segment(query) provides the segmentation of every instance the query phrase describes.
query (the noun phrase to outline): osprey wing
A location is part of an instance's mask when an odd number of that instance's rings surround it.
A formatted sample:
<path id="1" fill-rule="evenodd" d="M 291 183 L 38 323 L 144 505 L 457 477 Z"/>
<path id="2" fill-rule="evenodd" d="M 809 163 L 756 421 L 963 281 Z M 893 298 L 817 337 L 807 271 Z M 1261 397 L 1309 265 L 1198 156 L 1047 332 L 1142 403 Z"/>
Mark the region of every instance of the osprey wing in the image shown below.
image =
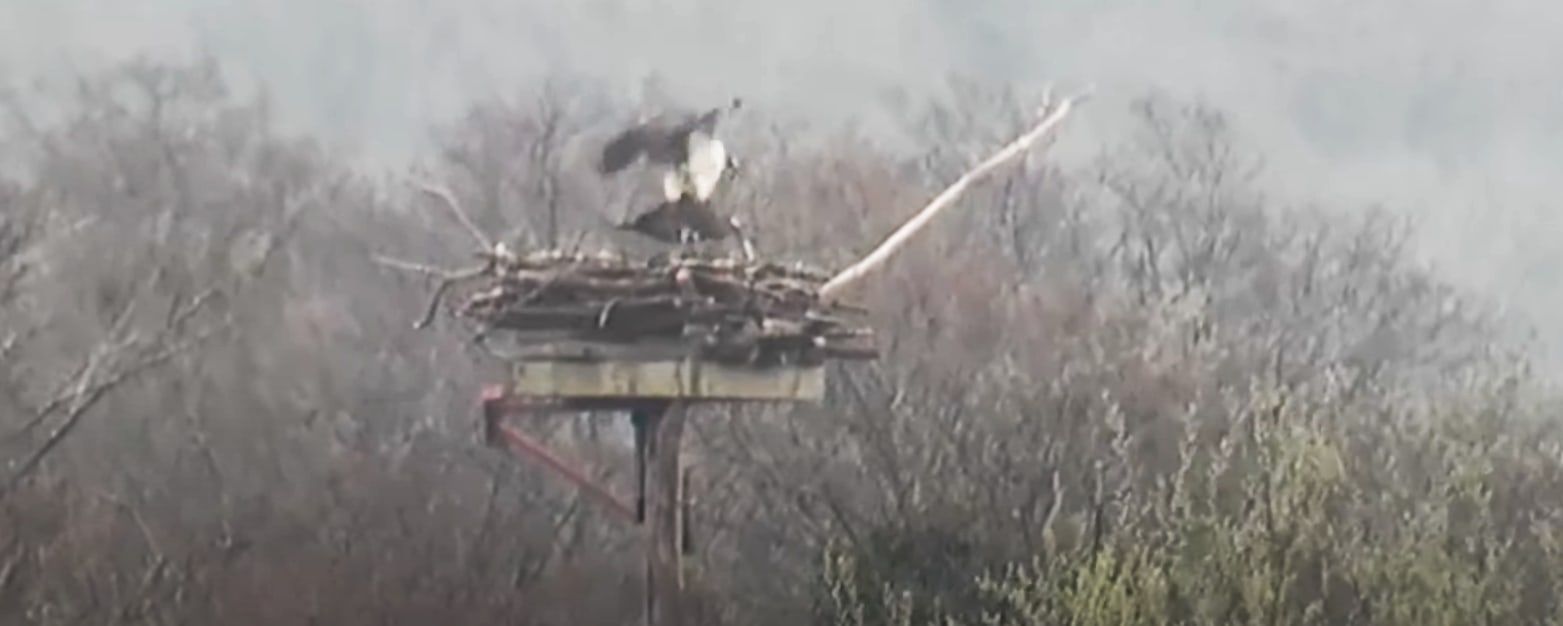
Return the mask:
<path id="1" fill-rule="evenodd" d="M 707 204 L 686 198 L 661 203 L 652 209 L 619 226 L 619 229 L 633 231 L 665 243 L 680 243 L 680 231 L 689 231 L 697 240 L 712 241 L 724 239 L 734 233 L 732 223 L 719 217 Z"/>
<path id="2" fill-rule="evenodd" d="M 604 174 L 609 174 L 622 170 L 636 160 L 647 149 L 644 129 L 640 127 L 635 127 L 622 132 L 607 143 L 602 153 L 599 169 Z"/>
<path id="3" fill-rule="evenodd" d="M 685 199 L 679 203 L 679 219 L 685 228 L 695 233 L 700 240 L 709 241 L 718 241 L 726 238 L 734 233 L 731 222 L 717 214 L 708 203 Z"/>
<path id="4" fill-rule="evenodd" d="M 714 134 L 716 125 L 724 111 L 722 108 L 713 108 L 701 114 L 692 116 L 686 119 L 680 130 L 684 133 L 700 132 L 709 135 Z"/>
<path id="5" fill-rule="evenodd" d="M 680 242 L 680 232 L 682 224 L 677 214 L 679 205 L 677 201 L 670 201 L 659 204 L 651 210 L 645 212 L 619 225 L 618 229 L 632 231 L 661 242 L 675 244 Z"/>

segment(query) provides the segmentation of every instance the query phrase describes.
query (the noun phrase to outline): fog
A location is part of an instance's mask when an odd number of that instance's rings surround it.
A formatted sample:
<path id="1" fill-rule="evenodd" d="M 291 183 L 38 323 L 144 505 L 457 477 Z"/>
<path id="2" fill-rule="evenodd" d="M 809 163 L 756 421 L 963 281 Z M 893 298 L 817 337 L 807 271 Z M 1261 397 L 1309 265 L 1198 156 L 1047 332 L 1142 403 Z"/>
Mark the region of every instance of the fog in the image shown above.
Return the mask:
<path id="1" fill-rule="evenodd" d="M 587 161 L 637 107 L 748 102 L 721 127 L 744 167 L 717 204 L 743 220 L 761 259 L 843 268 L 1001 139 L 1019 131 L 1044 87 L 1096 94 L 1064 119 L 1056 145 L 998 171 L 848 295 L 874 331 L 877 359 L 830 364 L 823 402 L 703 404 L 662 423 L 650 458 L 660 468 L 679 444 L 687 508 L 659 525 L 686 538 L 681 591 L 661 590 L 654 611 L 686 613 L 690 626 L 825 624 L 1563 624 L 1563 433 L 1557 385 L 1563 351 L 1557 186 L 1563 9 L 1512 2 L 966 1 L 284 0 L 0 0 L 0 623 L 616 624 L 639 620 L 674 547 L 661 543 L 647 569 L 647 533 L 559 477 L 497 446 L 477 404 L 486 386 L 514 376 L 483 313 L 573 319 L 576 328 L 772 340 L 795 323 L 711 323 L 706 312 L 816 311 L 809 291 L 751 264 L 738 278 L 682 280 L 683 271 L 581 279 L 497 254 L 473 279 L 445 289 L 492 237 L 515 248 L 620 246 L 634 258 L 666 247 L 605 227 L 649 202 L 631 176 L 603 178 Z M 513 414 L 508 421 L 611 494 L 635 494 L 635 463 L 621 416 L 602 411 L 565 419 Z M 681 327 L 631 313 L 644 305 L 694 311 Z M 1504 339 L 1525 339 L 1534 324 L 1541 369 Z M 690 304 L 686 288 L 747 302 Z M 623 292 L 600 306 L 578 294 Z M 795 294 L 772 306 L 760 288 Z"/>
<path id="2" fill-rule="evenodd" d="M 1381 204 L 1417 221 L 1420 258 L 1539 329 L 1552 362 L 1563 362 L 1563 325 L 1548 316 L 1563 302 L 1563 275 L 1556 272 L 1563 221 L 1555 216 L 1563 140 L 1563 6 L 1537 0 L 1201 1 L 862 0 L 856 1 L 662 0 L 308 0 L 0 0 L 0 74 L 9 82 L 60 77 L 133 56 L 184 57 L 202 50 L 216 58 L 232 79 L 267 90 L 281 120 L 375 166 L 398 166 L 425 148 L 431 124 L 452 118 L 474 100 L 503 97 L 551 72 L 582 76 L 632 98 L 655 73 L 667 92 L 688 103 L 709 103 L 737 94 L 772 112 L 828 125 L 856 123 L 889 140 L 895 131 L 886 114 L 912 96 L 938 92 L 949 75 L 1007 80 L 1032 90 L 1051 80 L 1065 91 L 1093 83 L 1098 96 L 1066 133 L 1063 155 L 1078 162 L 1117 134 L 1128 99 L 1152 90 L 1204 100 L 1231 114 L 1246 141 L 1265 156 L 1270 188 L 1289 201 L 1348 211 Z"/>

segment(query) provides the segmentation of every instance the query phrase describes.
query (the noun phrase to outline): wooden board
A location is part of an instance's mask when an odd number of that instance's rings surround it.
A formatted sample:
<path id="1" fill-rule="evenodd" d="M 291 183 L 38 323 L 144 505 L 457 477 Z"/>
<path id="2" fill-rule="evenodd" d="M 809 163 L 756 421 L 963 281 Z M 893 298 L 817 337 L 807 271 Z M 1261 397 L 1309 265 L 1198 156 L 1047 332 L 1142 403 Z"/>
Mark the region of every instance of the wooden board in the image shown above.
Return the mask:
<path id="1" fill-rule="evenodd" d="M 522 363 L 514 366 L 514 394 L 520 396 L 555 398 L 636 398 L 721 401 L 752 400 L 819 402 L 824 398 L 824 366 L 794 366 L 763 368 L 738 367 L 687 359 L 646 361 L 547 361 Z"/>
<path id="2" fill-rule="evenodd" d="M 645 340 L 636 342 L 608 343 L 570 338 L 551 337 L 546 335 L 499 332 L 484 338 L 485 349 L 495 356 L 512 362 L 551 362 L 568 361 L 589 362 L 618 361 L 622 362 L 671 361 L 694 357 L 694 350 L 687 342 Z"/>

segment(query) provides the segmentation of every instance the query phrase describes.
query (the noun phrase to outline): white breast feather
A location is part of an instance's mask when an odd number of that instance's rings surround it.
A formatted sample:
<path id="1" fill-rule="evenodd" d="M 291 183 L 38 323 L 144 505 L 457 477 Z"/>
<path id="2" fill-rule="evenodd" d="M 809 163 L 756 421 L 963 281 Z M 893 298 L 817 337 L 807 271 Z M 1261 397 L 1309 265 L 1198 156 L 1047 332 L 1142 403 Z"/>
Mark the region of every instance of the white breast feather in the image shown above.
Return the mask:
<path id="1" fill-rule="evenodd" d="M 670 202 L 677 201 L 683 194 L 686 187 L 685 178 L 682 167 L 674 167 L 665 172 L 662 179 L 662 186 L 664 193 L 665 199 Z"/>
<path id="2" fill-rule="evenodd" d="M 696 198 L 701 201 L 706 201 L 711 197 L 727 163 L 727 156 L 724 144 L 719 140 L 696 133 L 689 137 L 689 159 L 687 165 L 687 171 Z"/>

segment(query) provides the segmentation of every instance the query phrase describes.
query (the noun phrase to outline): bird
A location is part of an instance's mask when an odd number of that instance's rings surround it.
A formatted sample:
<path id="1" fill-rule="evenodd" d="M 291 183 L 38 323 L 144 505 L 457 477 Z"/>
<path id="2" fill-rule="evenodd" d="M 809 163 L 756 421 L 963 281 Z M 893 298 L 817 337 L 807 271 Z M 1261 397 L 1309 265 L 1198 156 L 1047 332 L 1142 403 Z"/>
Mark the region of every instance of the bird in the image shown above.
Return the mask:
<path id="1" fill-rule="evenodd" d="M 701 201 L 709 199 L 725 170 L 737 171 L 737 161 L 727 152 L 726 147 L 715 135 L 715 125 L 725 111 L 742 108 L 742 99 L 735 97 L 726 107 L 717 107 L 698 114 L 666 112 L 642 121 L 622 131 L 607 142 L 600 157 L 599 170 L 603 175 L 611 175 L 623 170 L 644 157 L 647 161 L 664 167 L 662 184 L 665 200 L 672 201 L 684 196 L 692 196 Z"/>
<path id="2" fill-rule="evenodd" d="M 755 256 L 753 244 L 747 235 L 742 223 L 736 216 L 720 217 L 710 208 L 709 204 L 690 197 L 682 197 L 678 199 L 660 203 L 657 207 L 619 225 L 617 229 L 635 232 L 661 242 L 683 246 L 694 242 L 719 241 L 735 235 L 739 239 L 746 260 L 752 261 Z"/>
<path id="3" fill-rule="evenodd" d="M 752 244 L 744 235 L 741 223 L 733 216 L 723 220 L 710 208 L 710 201 L 725 172 L 737 176 L 741 170 L 738 162 L 715 135 L 715 124 L 725 111 L 741 109 L 742 100 L 736 97 L 725 107 L 714 108 L 699 114 L 665 113 L 645 120 L 619 133 L 605 145 L 599 165 L 600 172 L 607 176 L 620 172 L 641 159 L 664 167 L 662 178 L 663 201 L 651 210 L 619 225 L 618 229 L 633 231 L 662 242 L 684 245 L 697 241 L 714 241 L 737 235 L 742 240 L 746 257 L 752 257 Z"/>
<path id="4" fill-rule="evenodd" d="M 740 170 L 737 161 L 726 149 L 725 145 L 710 133 L 702 132 L 691 132 L 685 140 L 686 153 L 682 162 L 663 174 L 664 200 L 673 201 L 687 196 L 703 203 L 709 201 L 724 173 L 730 171 L 736 173 Z"/>

